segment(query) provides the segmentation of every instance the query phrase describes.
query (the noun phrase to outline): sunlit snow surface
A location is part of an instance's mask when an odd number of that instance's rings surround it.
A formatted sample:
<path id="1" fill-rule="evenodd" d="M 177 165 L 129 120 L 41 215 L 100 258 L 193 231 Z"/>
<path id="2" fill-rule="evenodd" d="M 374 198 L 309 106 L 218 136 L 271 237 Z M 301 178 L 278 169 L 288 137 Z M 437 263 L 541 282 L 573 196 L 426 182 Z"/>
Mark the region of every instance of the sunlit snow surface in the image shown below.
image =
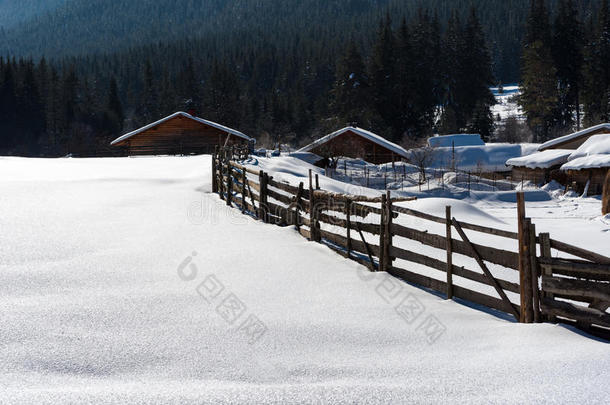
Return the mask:
<path id="1" fill-rule="evenodd" d="M 384 274 L 368 274 L 364 268 L 302 238 L 294 230 L 261 224 L 229 208 L 211 192 L 210 157 L 183 157 L 45 160 L 0 157 L 0 403 L 401 403 L 531 403 L 535 402 L 600 403 L 608 400 L 609 345 L 554 324 L 521 325 L 398 282 Z M 610 224 L 599 215 L 599 199 L 547 199 L 527 205 L 539 231 L 550 231 L 553 237 L 604 253 L 610 244 Z M 515 228 L 515 206 L 508 194 L 476 194 L 460 201 L 443 198 L 425 199 L 405 204 L 440 215 L 448 204 L 453 204 L 456 217 L 509 229 Z M 308 167 L 289 158 L 252 162 L 288 181 L 303 181 Z M 267 329 L 255 342 L 240 326 L 252 315 Z M 417 318 L 402 316 L 394 309 L 406 298 L 422 306 Z M 433 342 L 421 328 L 422 323 L 433 318 L 445 329 Z M 244 311 L 230 324 L 222 304 L 230 297 Z M 322 187 L 339 191 L 346 188 L 338 181 L 321 178 Z M 359 189 L 374 196 L 380 191 Z"/>

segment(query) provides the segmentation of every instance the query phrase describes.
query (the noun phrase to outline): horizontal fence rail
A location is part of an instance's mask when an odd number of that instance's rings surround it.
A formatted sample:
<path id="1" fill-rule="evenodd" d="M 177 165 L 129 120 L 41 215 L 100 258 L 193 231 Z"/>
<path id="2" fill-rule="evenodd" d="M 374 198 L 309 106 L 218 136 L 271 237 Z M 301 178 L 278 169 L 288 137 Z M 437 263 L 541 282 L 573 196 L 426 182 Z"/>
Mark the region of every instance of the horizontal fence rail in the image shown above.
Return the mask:
<path id="1" fill-rule="evenodd" d="M 610 258 L 551 238 L 547 233 L 536 234 L 535 225 L 525 215 L 525 204 L 522 193 L 518 194 L 518 232 L 513 232 L 461 221 L 451 216 L 451 207 L 446 207 L 446 216 L 442 217 L 395 205 L 415 198 L 391 198 L 389 191 L 378 197 L 343 194 L 320 189 L 318 176 L 309 171 L 308 182 L 295 185 L 277 180 L 267 173 L 235 160 L 244 159 L 243 152 L 235 154 L 228 148 L 214 154 L 212 161 L 212 189 L 229 205 L 240 207 L 242 211 L 265 222 L 283 226 L 293 226 L 304 238 L 322 243 L 343 256 L 359 262 L 373 271 L 384 271 L 407 282 L 446 295 L 448 299 L 457 298 L 506 313 L 525 323 L 548 321 L 569 323 L 604 338 L 610 338 L 610 315 L 606 312 L 610 304 Z M 483 240 L 491 236 L 514 241 L 517 252 L 470 241 L 474 234 L 487 235 Z M 415 218 L 444 231 L 436 233 L 397 223 L 403 217 Z M 502 274 L 514 272 L 517 282 L 496 276 L 498 269 L 506 269 Z M 456 260 L 470 259 L 471 268 L 454 264 Z M 455 284 L 456 277 L 467 281 L 471 287 Z M 552 257 L 552 250 L 572 257 Z M 507 292 L 518 299 L 519 303 L 512 302 Z M 431 271 L 421 272 L 422 267 Z M 420 245 L 426 249 L 415 248 Z"/>

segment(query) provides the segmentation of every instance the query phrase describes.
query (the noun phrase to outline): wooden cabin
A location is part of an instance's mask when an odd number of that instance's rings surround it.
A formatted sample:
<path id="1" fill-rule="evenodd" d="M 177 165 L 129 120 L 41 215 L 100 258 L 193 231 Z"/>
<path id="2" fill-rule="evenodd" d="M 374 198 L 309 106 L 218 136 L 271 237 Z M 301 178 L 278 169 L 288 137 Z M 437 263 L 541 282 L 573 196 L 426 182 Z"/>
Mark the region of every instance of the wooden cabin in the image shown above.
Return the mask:
<path id="1" fill-rule="evenodd" d="M 602 194 L 607 174 L 610 169 L 610 133 L 594 135 L 589 138 L 575 151 L 570 155 L 567 163 L 561 166 L 561 170 L 567 175 L 567 184 L 571 186 L 576 192 L 581 193 L 587 192 L 587 195 L 598 195 Z"/>
<path id="2" fill-rule="evenodd" d="M 538 149 L 540 151 L 544 151 L 550 149 L 565 149 L 576 150 L 588 139 L 592 136 L 606 133 L 610 133 L 610 123 L 605 123 L 590 127 L 577 132 L 556 138 L 543 143 Z"/>
<path id="3" fill-rule="evenodd" d="M 514 181 L 529 181 L 537 185 L 545 184 L 553 180 L 563 183 L 565 182 L 563 173 L 559 170 L 561 166 L 567 162 L 569 157 L 574 151 L 561 149 L 551 149 L 520 157 L 512 158 L 506 161 L 506 165 L 511 167 L 511 176 Z"/>
<path id="4" fill-rule="evenodd" d="M 112 146 L 125 148 L 129 155 L 174 155 L 197 154 L 209 154 L 213 152 L 216 146 L 245 144 L 255 141 L 241 132 L 213 122 L 182 112 L 177 112 L 160 120 L 128 133 L 111 142 Z"/>
<path id="5" fill-rule="evenodd" d="M 348 157 L 362 159 L 373 164 L 380 164 L 397 161 L 408 158 L 408 154 L 405 149 L 372 132 L 356 127 L 347 127 L 323 137 L 300 149 L 298 152 L 309 152 L 324 158 Z"/>

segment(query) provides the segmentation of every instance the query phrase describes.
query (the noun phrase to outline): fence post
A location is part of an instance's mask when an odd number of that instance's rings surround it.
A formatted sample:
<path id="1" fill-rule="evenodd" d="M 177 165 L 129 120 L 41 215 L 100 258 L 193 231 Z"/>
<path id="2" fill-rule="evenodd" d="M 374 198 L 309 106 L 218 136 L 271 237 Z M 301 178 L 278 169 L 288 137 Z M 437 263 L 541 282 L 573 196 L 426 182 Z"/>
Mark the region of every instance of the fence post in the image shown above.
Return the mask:
<path id="1" fill-rule="evenodd" d="M 218 191 L 217 181 L 216 164 L 216 153 L 213 153 L 212 156 L 212 193 L 217 193 Z"/>
<path id="2" fill-rule="evenodd" d="M 268 193 L 268 189 L 269 177 L 267 173 L 263 173 L 263 185 L 261 185 L 261 192 L 263 196 L 263 202 L 264 200 L 263 209 L 264 221 L 265 223 L 269 223 L 269 216 Z"/>
<path id="3" fill-rule="evenodd" d="M 453 299 L 453 279 L 452 248 L 452 223 L 451 206 L 446 206 L 446 242 L 447 264 L 447 299 Z"/>
<path id="4" fill-rule="evenodd" d="M 263 170 L 260 170 L 259 173 L 259 204 L 258 215 L 259 219 L 265 221 L 264 208 L 264 190 L 264 174 Z"/>
<path id="5" fill-rule="evenodd" d="M 521 308 L 520 319 L 520 323 L 531 323 L 533 320 L 533 305 L 531 273 L 530 242 L 529 243 L 530 235 L 529 225 L 525 215 L 525 203 L 524 194 L 521 190 L 517 195 L 518 230 L 519 238 L 519 252 L 520 296 L 520 310 Z"/>
<path id="6" fill-rule="evenodd" d="M 244 214 L 247 209 L 246 196 L 247 193 L 246 188 L 247 179 L 246 170 L 244 166 L 242 169 L 242 179 L 241 177 L 242 185 L 241 191 L 242 195 L 242 214 L 243 212 Z"/>
<path id="7" fill-rule="evenodd" d="M 530 250 L 530 260 L 531 280 L 533 303 L 533 321 L 537 323 L 541 322 L 540 307 L 540 293 L 538 281 L 539 279 L 539 270 L 537 256 L 536 228 L 529 218 L 528 220 Z"/>
<path id="8" fill-rule="evenodd" d="M 318 219 L 319 219 L 318 213 L 318 209 L 314 192 L 312 171 L 313 170 L 309 169 L 309 177 L 310 209 L 310 241 L 320 242 L 321 239 L 318 231 L 319 227 Z"/>
<path id="9" fill-rule="evenodd" d="M 390 254 L 391 247 L 393 242 L 391 225 L 393 217 L 392 212 L 392 203 L 390 191 L 388 190 L 386 193 L 386 202 L 385 229 L 384 233 L 385 237 L 385 242 L 384 246 L 385 250 L 384 256 L 385 256 L 384 262 L 385 270 L 386 272 L 391 268 L 393 263 L 393 259 Z"/>
<path id="10" fill-rule="evenodd" d="M 541 233 L 539 236 L 540 240 L 541 252 L 541 257 L 547 259 L 551 258 L 550 233 Z M 542 277 L 549 276 L 547 277 L 552 277 L 553 273 L 552 266 L 543 264 L 541 268 Z M 545 292 L 543 287 L 541 291 L 542 300 L 549 299 L 554 299 L 554 293 Z M 544 315 L 544 320 L 551 322 L 556 322 L 555 316 L 551 315 Z"/>
<path id="11" fill-rule="evenodd" d="M 223 175 L 224 169 L 224 161 L 222 158 L 222 151 L 221 149 L 219 156 L 219 158 L 217 166 L 217 173 L 218 177 L 217 180 L 217 185 L 219 192 L 220 197 L 223 201 L 225 199 L 224 194 L 224 179 Z"/>
<path id="12" fill-rule="evenodd" d="M 232 168 L 230 160 L 228 161 L 227 162 L 227 183 L 226 181 L 227 194 L 226 205 L 230 207 L 232 200 Z"/>
<path id="13" fill-rule="evenodd" d="M 300 214 L 301 202 L 304 190 L 304 186 L 303 182 L 299 182 L 299 188 L 296 196 L 295 203 L 295 209 L 294 216 L 295 226 L 298 231 L 300 231 L 301 222 L 300 218 Z"/>
<path id="14" fill-rule="evenodd" d="M 315 189 L 318 190 L 320 189 L 319 182 L 319 178 L 318 174 L 315 174 Z"/>
<path id="15" fill-rule="evenodd" d="M 348 259 L 351 255 L 352 248 L 351 231 L 351 200 L 348 198 L 346 201 L 345 213 L 346 217 L 346 225 L 347 247 L 347 253 Z"/>
<path id="16" fill-rule="evenodd" d="M 386 194 L 382 194 L 381 199 L 382 199 L 381 204 L 380 227 L 379 259 L 379 263 L 378 270 L 381 271 L 385 271 L 386 267 L 385 266 L 385 255 L 386 251 L 385 246 L 386 239 L 385 234 L 386 229 L 385 225 L 386 219 L 385 219 L 387 211 L 386 210 L 386 201 L 387 197 Z"/>

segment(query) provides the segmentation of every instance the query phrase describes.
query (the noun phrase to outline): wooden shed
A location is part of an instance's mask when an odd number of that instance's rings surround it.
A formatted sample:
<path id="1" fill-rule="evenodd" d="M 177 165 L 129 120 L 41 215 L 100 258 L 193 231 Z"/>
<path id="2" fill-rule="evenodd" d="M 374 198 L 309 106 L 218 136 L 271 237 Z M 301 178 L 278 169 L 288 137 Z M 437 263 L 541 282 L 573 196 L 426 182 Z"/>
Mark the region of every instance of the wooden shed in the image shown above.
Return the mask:
<path id="1" fill-rule="evenodd" d="M 577 132 L 553 139 L 542 144 L 538 149 L 540 151 L 544 151 L 550 149 L 567 149 L 576 150 L 588 139 L 592 136 L 600 134 L 609 133 L 610 131 L 610 123 L 604 123 L 591 127 L 587 128 Z"/>
<path id="2" fill-rule="evenodd" d="M 208 154 L 213 152 L 215 147 L 219 145 L 244 144 L 255 141 L 243 133 L 214 122 L 197 117 L 184 112 L 177 112 L 169 116 L 126 134 L 111 142 L 111 146 L 124 147 L 130 155 L 167 155 L 190 154 Z"/>
<path id="3" fill-rule="evenodd" d="M 514 181 L 529 181 L 535 184 L 545 184 L 553 180 L 564 183 L 564 174 L 559 170 L 561 166 L 567 162 L 569 157 L 574 151 L 562 149 L 551 149 L 540 152 L 537 152 L 532 154 L 507 160 L 506 165 L 511 167 L 511 176 Z"/>
<path id="4" fill-rule="evenodd" d="M 408 158 L 408 154 L 405 149 L 372 132 L 356 127 L 347 127 L 323 137 L 300 149 L 298 152 L 310 152 L 325 158 L 340 157 L 360 158 L 370 163 L 379 164 L 397 161 Z"/>

